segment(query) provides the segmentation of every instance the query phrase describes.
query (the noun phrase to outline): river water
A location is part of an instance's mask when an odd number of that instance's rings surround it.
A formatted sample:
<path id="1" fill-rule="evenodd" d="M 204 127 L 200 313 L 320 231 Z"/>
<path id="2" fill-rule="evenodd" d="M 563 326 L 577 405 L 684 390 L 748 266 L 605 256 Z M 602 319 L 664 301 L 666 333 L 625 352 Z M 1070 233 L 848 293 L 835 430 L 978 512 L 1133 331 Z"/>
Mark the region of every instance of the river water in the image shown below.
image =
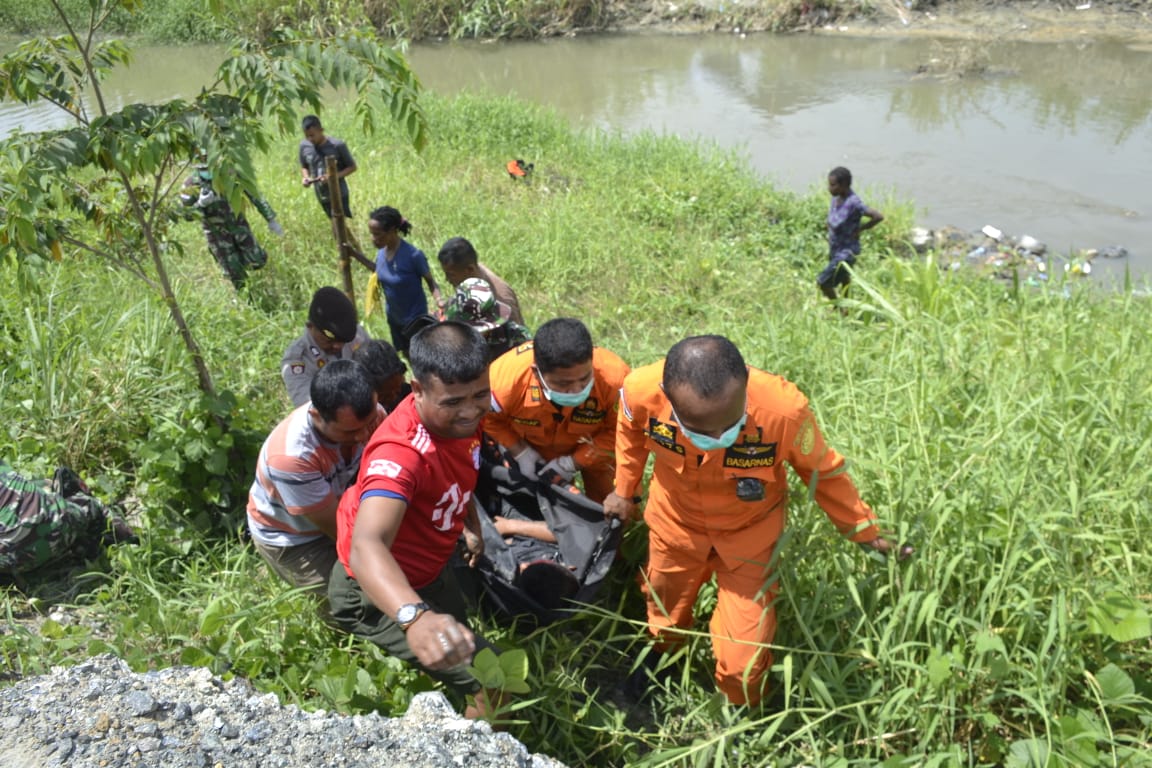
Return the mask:
<path id="1" fill-rule="evenodd" d="M 753 168 L 786 188 L 800 192 L 824 188 L 827 170 L 839 164 L 851 168 L 864 200 L 878 207 L 892 198 L 914 201 L 921 224 L 975 230 L 988 223 L 1010 234 L 1036 236 L 1058 254 L 1089 247 L 1126 246 L 1134 273 L 1152 274 L 1152 194 L 1143 188 L 1152 164 L 1152 53 L 1109 41 L 1068 43 L 940 42 L 919 38 L 899 39 L 719 34 L 714 35 L 590 37 L 535 42 L 427 44 L 412 46 L 408 57 L 427 89 L 449 94 L 463 90 L 515 95 L 553 108 L 579 126 L 631 132 L 650 130 L 709 140 L 744 153 Z M 191 94 L 210 81 L 221 52 L 215 49 L 137 49 L 135 67 L 111 83 L 119 101 L 133 101 Z M 0 104 L 0 136 L 18 126 L 33 129 L 54 125 L 52 112 Z M 935 58 L 941 70 L 980 64 L 984 73 L 949 78 L 916 73 Z"/>

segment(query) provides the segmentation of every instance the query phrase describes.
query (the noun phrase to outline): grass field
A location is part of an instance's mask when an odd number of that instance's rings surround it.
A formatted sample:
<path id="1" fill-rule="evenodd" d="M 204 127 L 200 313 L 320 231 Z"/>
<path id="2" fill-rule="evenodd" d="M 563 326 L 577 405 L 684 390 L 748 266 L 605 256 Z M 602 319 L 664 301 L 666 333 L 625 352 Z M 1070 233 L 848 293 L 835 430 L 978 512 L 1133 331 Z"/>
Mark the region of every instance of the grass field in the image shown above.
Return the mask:
<path id="1" fill-rule="evenodd" d="M 360 242 L 371 207 L 396 205 L 415 226 L 410 239 L 432 257 L 446 238 L 462 234 L 518 292 L 530 327 L 561 314 L 584 319 L 598 342 L 637 366 L 653 361 L 684 335 L 721 332 L 736 341 L 750 363 L 791 378 L 809 395 L 828 441 L 849 457 L 856 482 L 890 529 L 918 551 L 901 565 L 874 559 L 839 537 L 802 490 L 794 491 L 791 526 L 781 546 L 774 696 L 760 711 L 732 708 L 713 692 L 706 636 L 688 645 L 671 683 L 647 709 L 630 707 L 612 692 L 643 648 L 642 607 L 633 580 L 645 547 L 642 527 L 631 528 L 602 603 L 581 618 L 528 635 L 487 627 L 500 644 L 530 651 L 533 691 L 514 712 L 513 736 L 572 765 L 1075 766 L 1152 764 L 1149 502 L 1152 467 L 1152 318 L 1146 300 L 1072 285 L 1033 289 L 985 281 L 898 256 L 912 213 L 910 204 L 864 195 L 889 218 L 867 235 L 846 318 L 833 313 L 812 282 L 825 258 L 821 178 L 808 198 L 779 192 L 754 177 L 740 158 L 673 139 L 574 133 L 557 117 L 509 100 L 429 98 L 432 139 L 420 156 L 396 133 L 363 137 L 349 116 L 325 116 L 328 133 L 347 140 L 362 169 L 349 179 Z M 277 373 L 280 354 L 301 329 L 310 294 L 322 284 L 338 284 L 326 218 L 299 179 L 292 137 L 261 161 L 262 184 L 288 234 L 281 240 L 254 224 L 271 260 L 238 298 L 211 260 L 195 223 L 184 226 L 184 254 L 172 256 L 180 297 L 224 397 L 205 404 L 164 308 L 128 278 L 68 253 L 61 264 L 4 266 L 0 315 L 0 454 L 29 474 L 49 475 L 58 462 L 71 463 L 108 498 L 128 497 L 144 527 L 141 546 L 119 548 L 84 572 L 32 578 L 4 593 L 9 629 L 0 635 L 0 663 L 9 675 L 28 675 L 108 649 L 140 669 L 190 662 L 239 676 L 302 706 L 395 714 L 428 682 L 367 646 L 332 634 L 310 611 L 307 600 L 273 581 L 237 533 L 255 449 L 289 406 Z M 58 601 L 87 619 L 73 624 L 28 620 Z M 536 163 L 532 184 L 512 183 L 502 166 L 516 156 Z M 387 336 L 380 315 L 365 320 L 370 333 Z M 232 426 L 226 433 L 213 426 L 212 412 Z"/>

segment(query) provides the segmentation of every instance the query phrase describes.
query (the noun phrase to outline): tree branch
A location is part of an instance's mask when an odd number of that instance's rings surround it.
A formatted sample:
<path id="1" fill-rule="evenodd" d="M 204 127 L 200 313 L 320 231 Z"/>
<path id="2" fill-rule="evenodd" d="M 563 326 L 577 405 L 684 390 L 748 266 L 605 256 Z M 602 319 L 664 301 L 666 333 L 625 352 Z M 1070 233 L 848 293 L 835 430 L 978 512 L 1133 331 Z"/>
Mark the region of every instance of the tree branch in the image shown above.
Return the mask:
<path id="1" fill-rule="evenodd" d="M 121 258 L 113 252 L 95 247 L 86 242 L 65 234 L 60 234 L 58 239 L 80 250 L 113 263 L 117 268 L 122 269 L 142 281 L 155 291 L 159 292 L 160 288 L 159 284 L 150 278 L 138 264 L 132 261 Z"/>
<path id="2" fill-rule="evenodd" d="M 154 231 L 156 219 L 156 216 L 160 214 L 161 208 L 159 201 L 164 198 L 167 194 L 162 195 L 160 191 L 162 186 L 166 170 L 172 162 L 172 155 L 169 154 L 164 157 L 154 175 L 152 189 L 152 199 L 153 203 L 148 213 L 148 227 L 150 232 Z"/>
<path id="3" fill-rule="evenodd" d="M 91 63 L 90 50 L 92 37 L 98 26 L 95 20 L 96 8 L 92 7 L 89 34 L 86 44 L 82 44 L 79 36 L 61 6 L 58 0 L 49 0 L 58 16 L 62 21 L 69 35 L 82 53 L 81 57 L 88 76 L 89 84 L 92 88 L 99 106 L 100 116 L 106 116 L 107 112 L 103 95 Z M 82 93 L 78 93 L 78 103 L 82 101 Z"/>
<path id="4" fill-rule="evenodd" d="M 84 125 L 89 124 L 83 113 L 82 108 L 77 110 L 70 109 L 67 105 L 48 96 L 43 95 L 39 98 L 55 106 L 75 118 L 79 124 Z"/>

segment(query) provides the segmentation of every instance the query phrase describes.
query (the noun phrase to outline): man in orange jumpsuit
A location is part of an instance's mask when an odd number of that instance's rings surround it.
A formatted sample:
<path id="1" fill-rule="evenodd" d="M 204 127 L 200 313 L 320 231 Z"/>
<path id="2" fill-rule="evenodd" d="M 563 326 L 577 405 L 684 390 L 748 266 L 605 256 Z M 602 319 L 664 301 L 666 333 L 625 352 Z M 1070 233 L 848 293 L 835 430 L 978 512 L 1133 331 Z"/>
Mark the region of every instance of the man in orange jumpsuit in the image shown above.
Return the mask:
<path id="1" fill-rule="evenodd" d="M 887 553 L 891 545 L 880 534 L 873 511 L 861 500 L 840 455 L 825 444 L 803 393 L 783 378 L 746 366 L 738 349 L 724 336 L 697 336 L 674 344 L 665 360 L 633 371 L 626 379 L 621 396 L 616 448 L 618 460 L 615 489 L 604 502 L 606 515 L 629 519 L 650 452 L 656 457 L 644 518 L 649 528 L 649 561 L 644 581 L 649 627 L 661 652 L 681 641 L 674 629 L 691 627 L 698 590 L 715 573 L 719 599 L 710 623 L 718 686 L 733 704 L 757 704 L 762 697 L 772 658 L 769 648 L 776 626 L 773 600 L 777 591 L 770 566 L 774 547 L 784 528 L 788 495 L 785 462 L 792 465 L 836 527 L 851 540 Z"/>
<path id="2" fill-rule="evenodd" d="M 587 497 L 601 503 L 613 487 L 616 413 L 620 388 L 630 367 L 613 352 L 593 346 L 591 336 L 582 322 L 571 318 L 557 318 L 542 324 L 533 340 L 505 353 L 491 364 L 492 409 L 485 421 L 485 430 L 511 452 L 522 474 L 533 480 L 544 469 L 554 470 L 569 482 L 579 470 Z"/>

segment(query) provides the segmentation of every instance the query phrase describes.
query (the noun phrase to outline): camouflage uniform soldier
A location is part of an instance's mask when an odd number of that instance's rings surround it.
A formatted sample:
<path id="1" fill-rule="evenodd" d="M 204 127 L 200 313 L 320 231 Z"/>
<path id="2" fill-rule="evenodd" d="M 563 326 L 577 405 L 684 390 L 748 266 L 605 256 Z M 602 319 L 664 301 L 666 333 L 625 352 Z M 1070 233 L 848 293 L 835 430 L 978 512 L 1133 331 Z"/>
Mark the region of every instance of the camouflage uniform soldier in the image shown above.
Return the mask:
<path id="1" fill-rule="evenodd" d="M 202 226 L 209 248 L 217 262 L 237 289 L 242 288 L 246 280 L 248 269 L 260 269 L 267 263 L 267 254 L 256 240 L 244 214 L 235 212 L 226 199 L 217 193 L 212 186 L 212 173 L 200 165 L 196 174 L 185 181 L 181 199 L 184 205 L 198 209 L 202 218 Z M 246 196 L 268 223 L 270 230 L 279 235 L 283 235 L 283 229 L 277 221 L 275 212 L 267 201 L 246 192 Z"/>
<path id="2" fill-rule="evenodd" d="M 490 361 L 507 351 L 531 339 L 531 334 L 526 327 L 511 320 L 511 307 L 495 298 L 491 285 L 481 278 L 467 278 L 457 286 L 456 292 L 444 308 L 444 319 L 466 323 L 480 332 L 487 342 Z"/>
<path id="3" fill-rule="evenodd" d="M 90 558 L 95 556 L 102 544 L 136 540 L 135 535 L 125 522 L 88 493 L 88 489 L 70 469 L 62 468 L 58 470 L 50 491 L 45 482 L 32 480 L 17 473 L 7 462 L 0 460 L 0 573 L 14 573 L 32 570 L 50 563 L 70 558 Z"/>

